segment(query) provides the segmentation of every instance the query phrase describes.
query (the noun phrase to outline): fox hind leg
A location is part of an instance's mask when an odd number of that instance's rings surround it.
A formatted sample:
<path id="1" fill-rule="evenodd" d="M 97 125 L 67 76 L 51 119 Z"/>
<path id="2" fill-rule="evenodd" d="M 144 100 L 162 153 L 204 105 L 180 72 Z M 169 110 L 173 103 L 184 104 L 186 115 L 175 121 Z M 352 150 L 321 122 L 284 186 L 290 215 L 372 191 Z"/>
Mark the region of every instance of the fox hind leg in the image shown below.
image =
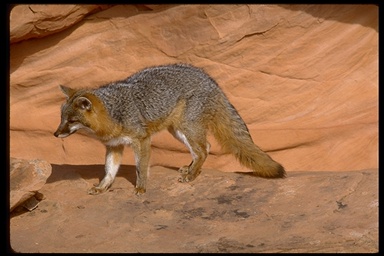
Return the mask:
<path id="1" fill-rule="evenodd" d="M 171 134 L 177 139 L 186 145 L 190 152 L 192 156 L 192 161 L 189 166 L 184 166 L 179 169 L 181 176 L 179 179 L 180 182 L 189 182 L 194 180 L 201 172 L 201 168 L 203 164 L 207 157 L 210 146 L 206 139 L 206 135 L 205 132 L 197 132 L 202 129 L 176 129 L 172 127 L 168 129 Z"/>

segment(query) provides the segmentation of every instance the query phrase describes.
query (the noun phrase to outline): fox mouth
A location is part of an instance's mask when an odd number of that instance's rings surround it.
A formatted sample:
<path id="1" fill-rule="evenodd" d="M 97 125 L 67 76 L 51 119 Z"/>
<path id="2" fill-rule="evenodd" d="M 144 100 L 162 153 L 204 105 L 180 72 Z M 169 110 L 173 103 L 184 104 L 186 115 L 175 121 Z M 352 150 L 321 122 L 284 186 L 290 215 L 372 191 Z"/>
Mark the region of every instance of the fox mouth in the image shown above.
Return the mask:
<path id="1" fill-rule="evenodd" d="M 54 134 L 55 137 L 62 138 L 68 137 L 70 135 L 76 132 L 78 130 L 74 130 L 72 131 L 71 131 L 67 133 L 61 133 L 58 131 L 57 130 Z"/>
<path id="2" fill-rule="evenodd" d="M 55 137 L 60 138 L 64 138 L 69 136 L 71 134 L 67 133 L 56 133 L 55 131 L 54 135 Z"/>

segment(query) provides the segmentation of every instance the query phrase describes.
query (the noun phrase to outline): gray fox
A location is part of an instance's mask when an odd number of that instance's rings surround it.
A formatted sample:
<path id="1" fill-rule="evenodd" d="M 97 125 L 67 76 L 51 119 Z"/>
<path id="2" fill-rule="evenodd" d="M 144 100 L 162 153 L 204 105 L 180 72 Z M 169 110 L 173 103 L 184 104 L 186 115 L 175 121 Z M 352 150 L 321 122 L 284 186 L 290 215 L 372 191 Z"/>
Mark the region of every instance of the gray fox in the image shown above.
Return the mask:
<path id="1" fill-rule="evenodd" d="M 268 178 L 284 178 L 286 174 L 284 168 L 267 154 L 254 144 L 246 125 L 234 107 L 214 80 L 201 69 L 188 64 L 172 64 L 146 68 L 122 81 L 113 82 L 95 89 L 74 89 L 60 85 L 61 89 L 67 97 L 67 101 L 61 106 L 61 122 L 54 136 L 61 138 L 66 137 L 81 129 L 102 142 L 106 147 L 105 176 L 101 182 L 88 190 L 88 194 L 98 194 L 107 190 L 113 182 L 121 162 L 124 145 L 131 145 L 134 152 L 136 165 L 136 177 L 135 194 L 145 193 L 149 166 L 151 135 L 161 130 L 166 129 L 177 139 L 187 146 L 192 156 L 191 164 L 180 168 L 180 182 L 191 182 L 200 174 L 202 166 L 207 157 L 210 147 L 206 137 L 209 129 L 225 151 L 233 154 L 242 165 L 253 170 L 256 176 Z"/>

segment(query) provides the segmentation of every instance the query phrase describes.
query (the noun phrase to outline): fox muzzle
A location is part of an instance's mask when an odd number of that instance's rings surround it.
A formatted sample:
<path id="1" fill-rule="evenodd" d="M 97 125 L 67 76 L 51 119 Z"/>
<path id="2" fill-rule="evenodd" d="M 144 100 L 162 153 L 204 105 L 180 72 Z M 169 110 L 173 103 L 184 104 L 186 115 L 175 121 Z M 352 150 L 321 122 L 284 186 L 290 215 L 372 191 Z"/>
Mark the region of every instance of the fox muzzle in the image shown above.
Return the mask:
<path id="1" fill-rule="evenodd" d="M 76 131 L 74 129 L 71 133 L 71 131 L 72 130 L 68 129 L 67 123 L 61 123 L 57 129 L 54 133 L 54 136 L 60 138 L 64 138 L 68 136 L 74 132 Z"/>

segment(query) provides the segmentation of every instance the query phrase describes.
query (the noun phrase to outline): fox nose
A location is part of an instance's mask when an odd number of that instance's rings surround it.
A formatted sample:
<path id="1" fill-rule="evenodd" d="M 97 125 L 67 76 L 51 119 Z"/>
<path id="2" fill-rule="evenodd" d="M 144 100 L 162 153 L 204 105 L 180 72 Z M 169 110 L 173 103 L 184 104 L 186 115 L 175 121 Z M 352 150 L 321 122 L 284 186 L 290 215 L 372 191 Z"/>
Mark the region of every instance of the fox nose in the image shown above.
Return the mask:
<path id="1" fill-rule="evenodd" d="M 63 127 L 62 129 L 62 124 L 60 124 L 56 131 L 55 131 L 53 135 L 56 137 L 59 137 L 62 133 Z"/>

